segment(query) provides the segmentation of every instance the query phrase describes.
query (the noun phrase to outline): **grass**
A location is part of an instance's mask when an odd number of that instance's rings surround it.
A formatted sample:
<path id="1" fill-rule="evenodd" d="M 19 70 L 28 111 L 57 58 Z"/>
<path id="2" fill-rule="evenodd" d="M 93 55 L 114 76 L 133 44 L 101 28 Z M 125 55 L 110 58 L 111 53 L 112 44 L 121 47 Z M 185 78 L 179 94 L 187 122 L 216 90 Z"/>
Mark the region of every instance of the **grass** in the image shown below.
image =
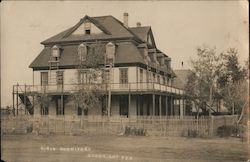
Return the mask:
<path id="1" fill-rule="evenodd" d="M 67 161 L 108 162 L 123 161 L 146 162 L 190 162 L 234 162 L 247 161 L 248 157 L 247 144 L 246 142 L 242 142 L 237 138 L 216 138 L 210 139 L 170 137 L 124 136 L 102 136 L 98 135 L 66 136 L 52 135 L 46 136 L 27 134 L 29 135 L 2 135 L 2 159 L 8 162 L 11 161 L 15 162 L 18 161 L 32 162 L 47 161 Z M 74 148 L 71 152 L 70 148 Z M 46 150 L 47 147 L 51 150 Z M 83 149 L 80 152 L 79 149 Z"/>

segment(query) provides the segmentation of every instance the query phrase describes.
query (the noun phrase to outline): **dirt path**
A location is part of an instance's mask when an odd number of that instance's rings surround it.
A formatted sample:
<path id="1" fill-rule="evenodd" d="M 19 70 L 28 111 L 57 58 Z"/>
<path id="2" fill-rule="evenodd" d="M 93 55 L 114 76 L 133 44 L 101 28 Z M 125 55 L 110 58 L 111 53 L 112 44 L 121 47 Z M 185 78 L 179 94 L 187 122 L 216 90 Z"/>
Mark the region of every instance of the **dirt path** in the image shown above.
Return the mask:
<path id="1" fill-rule="evenodd" d="M 247 143 L 243 143 L 239 139 L 235 138 L 196 139 L 190 138 L 178 138 L 156 137 L 132 137 L 110 136 L 91 136 L 87 135 L 79 136 L 44 136 L 22 135 L 4 135 L 2 138 L 2 159 L 8 162 L 11 161 L 23 161 L 27 162 L 32 161 L 83 161 L 97 162 L 122 161 L 149 162 L 219 162 L 233 162 L 242 161 L 246 162 L 248 157 L 247 152 Z"/>

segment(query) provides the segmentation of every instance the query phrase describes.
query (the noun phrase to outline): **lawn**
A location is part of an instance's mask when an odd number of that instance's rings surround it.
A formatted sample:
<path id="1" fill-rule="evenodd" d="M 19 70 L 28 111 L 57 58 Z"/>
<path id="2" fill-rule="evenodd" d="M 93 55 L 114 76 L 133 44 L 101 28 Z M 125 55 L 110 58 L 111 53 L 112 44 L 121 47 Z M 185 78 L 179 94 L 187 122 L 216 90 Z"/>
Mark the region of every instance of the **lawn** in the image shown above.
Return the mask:
<path id="1" fill-rule="evenodd" d="M 23 162 L 56 161 L 68 161 L 107 162 L 119 161 L 148 162 L 235 162 L 239 161 L 246 162 L 248 158 L 247 143 L 242 141 L 238 138 L 213 138 L 209 139 L 193 138 L 169 137 L 139 137 L 131 136 L 127 137 L 121 136 L 109 136 L 91 135 L 73 136 L 51 135 L 47 136 L 35 135 L 28 134 L 30 135 L 2 135 L 2 159 L 8 162 L 25 161 Z"/>

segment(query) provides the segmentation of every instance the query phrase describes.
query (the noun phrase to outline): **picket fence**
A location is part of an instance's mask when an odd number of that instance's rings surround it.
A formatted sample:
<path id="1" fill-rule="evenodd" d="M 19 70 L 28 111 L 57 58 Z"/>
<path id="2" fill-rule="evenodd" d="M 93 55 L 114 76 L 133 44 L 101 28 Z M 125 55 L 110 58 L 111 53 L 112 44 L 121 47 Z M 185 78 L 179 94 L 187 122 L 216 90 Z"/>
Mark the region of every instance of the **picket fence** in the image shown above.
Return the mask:
<path id="1" fill-rule="evenodd" d="M 182 117 L 178 116 L 166 116 L 162 117 L 158 116 L 138 116 L 127 118 L 128 117 L 116 116 L 109 117 L 105 116 L 72 116 L 30 116 L 25 115 L 16 117 L 10 116 L 2 117 L 1 122 L 2 122 L 1 127 L 2 133 L 9 134 L 15 133 L 16 134 L 34 133 L 41 134 L 58 134 L 73 135 L 90 134 L 113 135 L 124 134 L 127 128 L 137 136 L 137 132 L 143 131 L 146 135 L 161 136 L 189 136 L 193 134 L 200 137 L 211 137 L 215 136 L 218 128 L 222 126 L 230 126 L 234 125 L 238 117 L 229 115 L 225 116 L 204 116 L 197 118 L 193 116 L 186 116 Z"/>

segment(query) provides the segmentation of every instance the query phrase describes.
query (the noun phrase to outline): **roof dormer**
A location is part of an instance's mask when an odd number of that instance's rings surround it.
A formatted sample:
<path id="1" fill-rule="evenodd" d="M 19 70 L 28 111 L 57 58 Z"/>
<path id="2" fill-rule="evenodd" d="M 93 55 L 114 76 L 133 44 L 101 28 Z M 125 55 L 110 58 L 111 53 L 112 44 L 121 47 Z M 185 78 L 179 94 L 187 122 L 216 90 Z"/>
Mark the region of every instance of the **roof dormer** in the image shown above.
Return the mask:
<path id="1" fill-rule="evenodd" d="M 58 61 L 60 58 L 61 51 L 59 47 L 60 46 L 54 45 L 51 49 L 51 54 L 50 61 Z"/>
<path id="2" fill-rule="evenodd" d="M 113 64 L 115 60 L 115 55 L 116 47 L 114 43 L 110 42 L 106 44 L 106 63 L 108 64 L 112 63 L 110 64 Z"/>
<path id="3" fill-rule="evenodd" d="M 88 49 L 87 51 L 87 45 L 85 43 L 81 43 L 78 47 L 78 56 L 80 61 L 86 61 Z"/>

